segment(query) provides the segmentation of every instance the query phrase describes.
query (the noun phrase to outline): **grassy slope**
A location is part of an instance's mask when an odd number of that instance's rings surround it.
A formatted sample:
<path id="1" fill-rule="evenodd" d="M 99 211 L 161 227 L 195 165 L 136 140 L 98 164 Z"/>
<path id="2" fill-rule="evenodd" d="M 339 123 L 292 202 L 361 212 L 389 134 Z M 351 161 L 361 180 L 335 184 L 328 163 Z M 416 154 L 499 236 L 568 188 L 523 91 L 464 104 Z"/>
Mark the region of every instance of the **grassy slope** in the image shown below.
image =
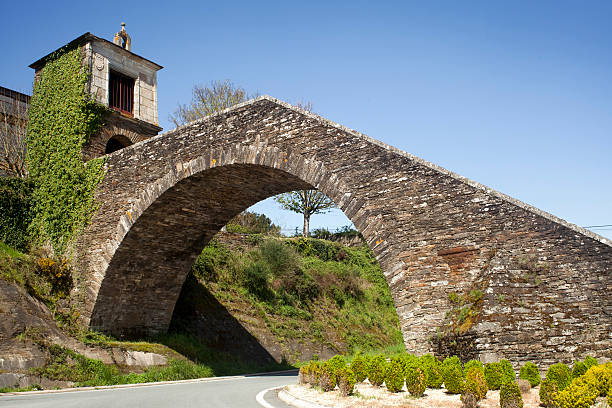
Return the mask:
<path id="1" fill-rule="evenodd" d="M 292 362 L 308 360 L 315 354 L 351 353 L 357 350 L 365 351 L 402 344 L 397 315 L 386 283 L 376 260 L 367 246 L 348 247 L 328 241 L 302 238 L 296 239 L 264 238 L 253 236 L 250 244 L 231 248 L 216 241 L 205 248 L 194 266 L 192 279 L 188 279 L 176 309 L 172 326 L 173 330 L 194 333 L 210 344 L 211 325 L 198 329 L 193 322 L 200 316 L 215 314 L 206 298 L 213 298 L 252 336 L 256 338 L 277 361 L 284 359 Z M 232 337 L 213 331 L 217 341 L 233 347 Z"/>
<path id="2" fill-rule="evenodd" d="M 86 346 L 101 349 L 115 348 L 159 353 L 169 357 L 169 365 L 131 372 L 135 368 L 106 365 L 57 344 L 49 344 L 36 328 L 29 328 L 17 337 L 22 340 L 32 342 L 47 352 L 48 364 L 30 372 L 56 380 L 73 381 L 80 385 L 100 385 L 154 381 L 234 374 L 288 368 L 279 355 L 293 362 L 308 360 L 319 350 L 329 349 L 331 353 L 369 350 L 401 344 L 401 336 L 393 303 L 378 264 L 367 247 L 351 248 L 320 240 L 273 239 L 254 236 L 251 244 L 231 248 L 215 242 L 205 248 L 184 288 L 176 308 L 171 332 L 158 338 L 132 342 L 119 341 L 79 328 L 70 314 L 61 304 L 66 302 L 64 280 L 53 278 L 62 266 L 59 262 L 51 267 L 41 261 L 40 255 L 24 254 L 0 243 L 0 279 L 25 287 L 29 294 L 48 306 L 62 330 Z M 278 361 L 249 358 L 253 355 L 236 353 L 236 344 L 220 336 L 215 343 L 198 335 L 196 312 L 211 309 L 211 304 L 216 314 L 214 323 L 226 327 L 234 322 L 240 338 L 250 338 L 255 347 Z M 210 332 L 209 320 L 202 327 Z"/>

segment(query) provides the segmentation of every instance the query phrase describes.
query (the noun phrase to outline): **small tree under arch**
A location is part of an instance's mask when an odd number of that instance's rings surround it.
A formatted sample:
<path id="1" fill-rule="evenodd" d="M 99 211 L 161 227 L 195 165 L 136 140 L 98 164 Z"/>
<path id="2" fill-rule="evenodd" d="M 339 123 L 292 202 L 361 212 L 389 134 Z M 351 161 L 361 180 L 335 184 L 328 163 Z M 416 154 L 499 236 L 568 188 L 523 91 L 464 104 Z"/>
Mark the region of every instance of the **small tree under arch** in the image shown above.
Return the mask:
<path id="1" fill-rule="evenodd" d="M 318 190 L 299 190 L 274 196 L 274 198 L 284 209 L 303 214 L 304 227 L 302 235 L 305 237 L 309 237 L 309 224 L 311 215 L 324 213 L 337 206 L 326 196 Z"/>

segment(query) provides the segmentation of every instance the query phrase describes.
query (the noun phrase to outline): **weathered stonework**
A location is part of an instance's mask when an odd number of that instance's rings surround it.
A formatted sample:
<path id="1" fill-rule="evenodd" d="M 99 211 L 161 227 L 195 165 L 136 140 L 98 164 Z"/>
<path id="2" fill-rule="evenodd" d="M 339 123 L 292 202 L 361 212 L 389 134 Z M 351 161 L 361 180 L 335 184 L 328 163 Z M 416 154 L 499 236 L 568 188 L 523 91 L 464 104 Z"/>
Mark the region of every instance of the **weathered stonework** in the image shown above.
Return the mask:
<path id="1" fill-rule="evenodd" d="M 127 146 L 145 140 L 158 134 L 161 128 L 151 124 L 128 117 L 115 112 L 110 112 L 104 116 L 104 124 L 98 132 L 90 137 L 89 142 L 83 147 L 82 152 L 84 160 L 88 160 L 105 155 L 108 142 L 112 137 L 120 137 L 124 138 L 124 145 Z"/>
<path id="2" fill-rule="evenodd" d="M 138 56 L 108 41 L 97 39 L 86 43 L 83 48 L 91 72 L 90 93 L 94 100 L 106 106 L 109 106 L 109 78 L 111 69 L 134 78 L 134 118 L 146 122 L 157 125 L 158 121 L 157 104 L 157 72 L 161 67 L 156 64 Z"/>
<path id="3" fill-rule="evenodd" d="M 90 327 L 117 335 L 154 334 L 167 329 L 176 300 L 188 271 L 205 244 L 229 219 L 258 201 L 282 192 L 315 187 L 329 196 L 356 225 L 376 255 L 390 287 L 408 351 L 421 353 L 431 350 L 431 341 L 451 307 L 449 292 L 462 293 L 479 284 L 485 294 L 480 320 L 470 330 L 476 352 L 481 358 L 504 357 L 516 360 L 565 361 L 590 353 L 598 357 L 612 358 L 612 297 L 608 294 L 612 278 L 612 246 L 609 240 L 385 144 L 269 97 L 262 97 L 108 155 L 106 176 L 95 195 L 101 206 L 78 242 L 77 251 L 85 285 L 81 290 L 83 319 Z"/>

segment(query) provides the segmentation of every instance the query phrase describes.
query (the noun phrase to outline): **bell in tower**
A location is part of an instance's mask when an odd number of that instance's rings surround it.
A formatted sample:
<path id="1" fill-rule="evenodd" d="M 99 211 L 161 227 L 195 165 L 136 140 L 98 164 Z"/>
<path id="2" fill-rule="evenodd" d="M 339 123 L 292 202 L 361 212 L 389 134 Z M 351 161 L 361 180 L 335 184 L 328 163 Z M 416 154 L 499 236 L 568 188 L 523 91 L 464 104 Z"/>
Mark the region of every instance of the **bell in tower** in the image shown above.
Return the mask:
<path id="1" fill-rule="evenodd" d="M 129 35 L 127 33 L 125 29 L 125 22 L 121 22 L 121 30 L 115 34 L 113 41 L 113 43 L 120 46 L 128 51 L 132 50 L 131 49 L 131 39 Z"/>

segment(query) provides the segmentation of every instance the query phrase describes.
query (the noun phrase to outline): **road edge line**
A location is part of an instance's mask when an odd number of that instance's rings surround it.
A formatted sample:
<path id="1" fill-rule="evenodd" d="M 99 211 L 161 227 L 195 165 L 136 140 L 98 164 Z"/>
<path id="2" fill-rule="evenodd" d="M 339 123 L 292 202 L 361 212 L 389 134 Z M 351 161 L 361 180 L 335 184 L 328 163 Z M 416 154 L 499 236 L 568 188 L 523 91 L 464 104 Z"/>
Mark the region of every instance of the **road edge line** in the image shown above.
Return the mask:
<path id="1" fill-rule="evenodd" d="M 260 376 L 264 376 L 268 374 L 275 374 L 296 371 L 293 369 L 291 370 L 285 370 L 270 372 L 266 372 L 231 376 L 205 377 L 193 379 L 141 383 L 123 384 L 100 386 L 74 387 L 58 389 L 54 389 L 30 391 L 24 391 L 0 393 L 0 401 L 4 397 L 49 394 L 79 392 L 83 392 L 99 390 L 117 389 L 126 388 L 149 387 L 173 384 L 207 382 L 222 381 L 236 379 L 245 379 Z"/>
<path id="2" fill-rule="evenodd" d="M 267 392 L 282 388 L 285 386 L 279 386 L 277 387 L 273 387 L 260 391 L 256 396 L 256 400 L 262 407 L 267 408 L 277 408 L 272 405 L 266 401 L 265 402 L 264 396 Z"/>

